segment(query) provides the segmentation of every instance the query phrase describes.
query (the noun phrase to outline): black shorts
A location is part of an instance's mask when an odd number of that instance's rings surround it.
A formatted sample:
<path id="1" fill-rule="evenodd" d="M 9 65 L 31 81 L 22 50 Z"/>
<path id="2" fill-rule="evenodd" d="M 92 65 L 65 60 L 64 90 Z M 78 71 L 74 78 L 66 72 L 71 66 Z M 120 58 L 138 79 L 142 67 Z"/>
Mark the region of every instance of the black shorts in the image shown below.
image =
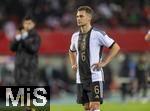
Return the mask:
<path id="1" fill-rule="evenodd" d="M 96 81 L 98 82 L 88 83 L 77 84 L 77 102 L 78 104 L 82 104 L 84 105 L 85 103 L 94 102 L 100 102 L 101 105 L 103 102 L 103 81 Z"/>

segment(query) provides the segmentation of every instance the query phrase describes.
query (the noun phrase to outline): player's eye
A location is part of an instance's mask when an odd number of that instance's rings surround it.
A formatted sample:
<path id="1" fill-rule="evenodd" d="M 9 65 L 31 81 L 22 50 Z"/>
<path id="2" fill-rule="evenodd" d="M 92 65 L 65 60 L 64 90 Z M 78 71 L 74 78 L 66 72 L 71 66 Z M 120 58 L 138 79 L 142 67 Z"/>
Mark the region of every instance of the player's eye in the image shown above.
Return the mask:
<path id="1" fill-rule="evenodd" d="M 85 17 L 83 15 L 80 15 L 76 16 L 76 18 L 80 18 Z"/>

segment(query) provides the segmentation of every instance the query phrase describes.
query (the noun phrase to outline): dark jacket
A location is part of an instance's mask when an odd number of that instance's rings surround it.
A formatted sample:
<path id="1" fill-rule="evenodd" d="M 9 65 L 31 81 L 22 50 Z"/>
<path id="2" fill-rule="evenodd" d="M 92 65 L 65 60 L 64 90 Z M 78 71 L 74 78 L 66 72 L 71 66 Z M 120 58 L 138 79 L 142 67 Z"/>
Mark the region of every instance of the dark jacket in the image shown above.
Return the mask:
<path id="1" fill-rule="evenodd" d="M 10 47 L 12 51 L 16 52 L 16 56 L 15 65 L 14 75 L 16 83 L 16 85 L 36 85 L 38 68 L 38 53 L 40 46 L 41 40 L 39 35 L 36 31 L 36 30 L 33 29 L 29 31 L 28 34 L 27 38 L 23 40 L 22 39 L 19 41 L 13 40 Z"/>

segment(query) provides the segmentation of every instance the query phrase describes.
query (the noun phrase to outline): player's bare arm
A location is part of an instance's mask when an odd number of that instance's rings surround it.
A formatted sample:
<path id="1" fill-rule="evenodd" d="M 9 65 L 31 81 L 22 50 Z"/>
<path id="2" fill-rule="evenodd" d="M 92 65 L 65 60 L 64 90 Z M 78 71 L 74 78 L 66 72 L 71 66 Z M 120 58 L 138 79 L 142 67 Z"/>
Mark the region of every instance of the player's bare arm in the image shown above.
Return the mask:
<path id="1" fill-rule="evenodd" d="M 99 69 L 106 66 L 112 59 L 116 56 L 120 49 L 120 47 L 116 42 L 111 48 L 109 53 L 106 57 L 106 59 L 105 57 L 103 61 L 92 65 L 92 68 L 94 65 L 94 69 Z"/>
<path id="2" fill-rule="evenodd" d="M 76 52 L 73 52 L 69 50 L 69 56 L 71 64 L 71 67 L 73 71 L 76 71 L 77 70 L 76 57 Z"/>

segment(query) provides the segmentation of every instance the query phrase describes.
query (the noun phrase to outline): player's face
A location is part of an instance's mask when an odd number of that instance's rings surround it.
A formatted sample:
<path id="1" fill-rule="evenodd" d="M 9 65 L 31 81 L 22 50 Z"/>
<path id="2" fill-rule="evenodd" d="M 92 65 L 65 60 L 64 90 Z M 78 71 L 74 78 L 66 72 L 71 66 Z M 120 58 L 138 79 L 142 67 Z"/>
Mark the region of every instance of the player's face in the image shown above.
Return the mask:
<path id="1" fill-rule="evenodd" d="M 31 20 L 25 20 L 24 22 L 23 20 L 23 25 L 24 29 L 28 31 L 34 28 L 35 27 L 35 23 Z"/>
<path id="2" fill-rule="evenodd" d="M 91 23 L 91 16 L 87 13 L 85 12 L 87 11 L 78 11 L 76 15 L 77 24 L 79 27 L 84 26 Z"/>

